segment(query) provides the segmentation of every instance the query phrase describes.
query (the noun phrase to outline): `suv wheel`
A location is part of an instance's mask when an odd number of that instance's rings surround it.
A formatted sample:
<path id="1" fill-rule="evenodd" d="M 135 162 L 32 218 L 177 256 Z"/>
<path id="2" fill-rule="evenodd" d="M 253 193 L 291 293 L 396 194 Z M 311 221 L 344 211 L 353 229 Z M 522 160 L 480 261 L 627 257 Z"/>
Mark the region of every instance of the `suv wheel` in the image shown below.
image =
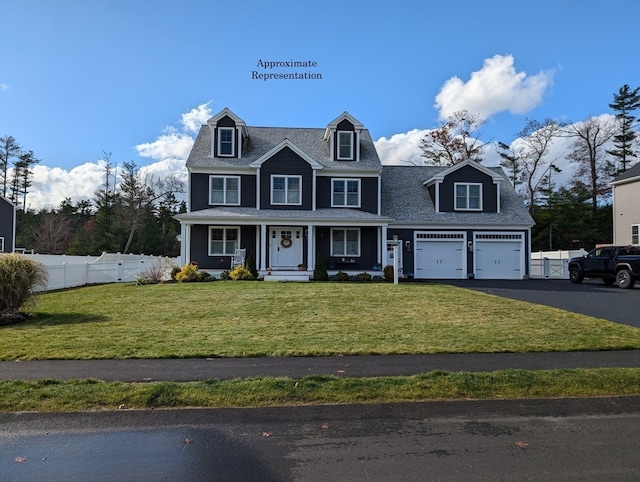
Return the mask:
<path id="1" fill-rule="evenodd" d="M 627 269 L 621 269 L 616 276 L 616 282 L 619 287 L 625 289 L 629 289 L 633 287 L 635 283 L 635 280 L 631 271 Z"/>
<path id="2" fill-rule="evenodd" d="M 571 282 L 577 284 L 582 283 L 584 277 L 579 267 L 571 267 L 569 271 L 569 278 Z"/>

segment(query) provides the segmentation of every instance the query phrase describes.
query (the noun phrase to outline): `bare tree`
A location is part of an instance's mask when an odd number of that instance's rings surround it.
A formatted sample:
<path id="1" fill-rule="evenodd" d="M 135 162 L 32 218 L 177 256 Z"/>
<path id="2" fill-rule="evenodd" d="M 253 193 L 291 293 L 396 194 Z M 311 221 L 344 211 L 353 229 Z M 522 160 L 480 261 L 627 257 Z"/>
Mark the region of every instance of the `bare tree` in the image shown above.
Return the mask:
<path id="1" fill-rule="evenodd" d="M 62 212 L 50 211 L 42 211 L 40 217 L 41 221 L 37 228 L 35 235 L 36 242 L 35 246 L 39 253 L 54 254 L 63 254 L 73 239 L 73 232 L 70 221 L 66 219 Z"/>
<path id="2" fill-rule="evenodd" d="M 10 136 L 4 136 L 0 138 L 0 176 L 2 183 L 2 189 L 1 194 L 5 197 L 7 196 L 8 182 L 8 176 L 9 162 L 11 158 L 19 156 L 22 151 L 20 146 L 14 137 Z"/>
<path id="3" fill-rule="evenodd" d="M 421 141 L 420 147 L 423 152 L 422 156 L 427 159 L 426 163 L 432 165 L 451 166 L 467 160 L 481 162 L 484 149 L 484 145 L 480 139 L 479 130 L 485 122 L 479 116 L 464 110 L 455 113 L 450 117 L 439 127 L 428 132 Z"/>
<path id="4" fill-rule="evenodd" d="M 590 188 L 592 204 L 593 209 L 596 209 L 599 196 L 608 193 L 608 184 L 615 170 L 615 164 L 607 159 L 606 152 L 603 147 L 614 137 L 616 130 L 615 123 L 611 120 L 594 117 L 590 117 L 587 121 L 569 125 L 566 130 L 567 135 L 574 138 L 571 152 L 566 156 L 577 166 L 574 175 L 574 182 L 581 182 Z"/>

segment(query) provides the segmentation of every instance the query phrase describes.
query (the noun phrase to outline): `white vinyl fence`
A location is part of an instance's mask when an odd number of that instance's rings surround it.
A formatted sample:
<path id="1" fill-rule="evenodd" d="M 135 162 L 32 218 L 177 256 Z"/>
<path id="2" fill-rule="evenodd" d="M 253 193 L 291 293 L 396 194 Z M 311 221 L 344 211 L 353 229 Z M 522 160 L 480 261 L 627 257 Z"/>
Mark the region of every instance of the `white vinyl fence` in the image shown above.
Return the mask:
<path id="1" fill-rule="evenodd" d="M 580 248 L 580 250 L 564 250 L 540 252 L 532 253 L 531 258 L 531 278 L 540 279 L 569 279 L 568 264 L 571 258 L 580 257 L 588 252 Z"/>
<path id="2" fill-rule="evenodd" d="M 113 253 L 104 253 L 99 257 L 56 255 L 24 254 L 25 256 L 42 263 L 47 269 L 49 276 L 47 290 L 51 290 L 81 286 L 89 284 L 115 283 L 122 282 L 133 282 L 145 273 L 145 270 L 150 269 L 163 260 L 169 259 L 173 264 L 177 264 L 178 260 L 174 258 L 163 258 L 155 256 Z"/>

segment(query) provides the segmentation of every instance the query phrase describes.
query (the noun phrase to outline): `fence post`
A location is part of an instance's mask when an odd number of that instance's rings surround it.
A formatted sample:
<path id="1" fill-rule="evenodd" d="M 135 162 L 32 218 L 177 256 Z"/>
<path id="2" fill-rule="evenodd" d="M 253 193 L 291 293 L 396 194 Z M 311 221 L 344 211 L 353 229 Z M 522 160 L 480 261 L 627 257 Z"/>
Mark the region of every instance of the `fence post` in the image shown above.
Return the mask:
<path id="1" fill-rule="evenodd" d="M 122 282 L 123 271 L 122 264 L 122 260 L 118 259 L 117 266 L 117 281 L 118 283 Z"/>

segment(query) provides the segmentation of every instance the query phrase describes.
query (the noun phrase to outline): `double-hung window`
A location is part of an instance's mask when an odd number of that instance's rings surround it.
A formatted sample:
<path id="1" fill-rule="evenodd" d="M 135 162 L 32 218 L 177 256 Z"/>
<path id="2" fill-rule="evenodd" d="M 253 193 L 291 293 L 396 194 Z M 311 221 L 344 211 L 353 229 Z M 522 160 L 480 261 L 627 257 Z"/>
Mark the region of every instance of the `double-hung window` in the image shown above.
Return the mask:
<path id="1" fill-rule="evenodd" d="M 337 160 L 354 160 L 354 143 L 353 141 L 354 133 L 350 131 L 337 131 Z"/>
<path id="2" fill-rule="evenodd" d="M 632 225 L 631 228 L 631 244 L 635 245 L 639 245 L 640 243 L 640 225 Z"/>
<path id="3" fill-rule="evenodd" d="M 360 179 L 332 179 L 332 207 L 360 207 Z"/>
<path id="4" fill-rule="evenodd" d="M 360 256 L 360 230 L 356 228 L 333 228 L 331 231 L 331 256 Z"/>
<path id="5" fill-rule="evenodd" d="M 482 184 L 470 183 L 455 183 L 455 210 L 482 210 Z"/>
<path id="6" fill-rule="evenodd" d="M 271 204 L 278 205 L 302 205 L 302 176 L 287 176 L 273 175 L 271 178 Z"/>
<path id="7" fill-rule="evenodd" d="M 210 227 L 209 232 L 209 255 L 235 255 L 235 250 L 239 248 L 239 228 L 225 227 Z"/>
<path id="8" fill-rule="evenodd" d="M 240 205 L 240 176 L 210 176 L 209 204 L 230 205 Z"/>
<path id="9" fill-rule="evenodd" d="M 235 152 L 235 128 L 227 128 L 219 127 L 218 130 L 218 143 L 217 150 L 218 156 L 233 157 Z"/>

